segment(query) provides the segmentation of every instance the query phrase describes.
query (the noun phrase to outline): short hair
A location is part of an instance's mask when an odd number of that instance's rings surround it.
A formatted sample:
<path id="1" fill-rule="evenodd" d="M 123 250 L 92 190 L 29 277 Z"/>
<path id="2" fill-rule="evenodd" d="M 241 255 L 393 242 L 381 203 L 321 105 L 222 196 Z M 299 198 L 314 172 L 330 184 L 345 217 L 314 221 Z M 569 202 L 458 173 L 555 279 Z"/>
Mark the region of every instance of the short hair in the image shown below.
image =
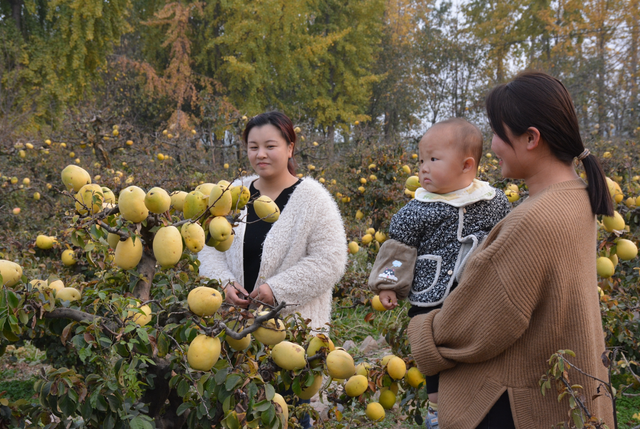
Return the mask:
<path id="1" fill-rule="evenodd" d="M 464 154 L 470 154 L 474 159 L 476 163 L 476 167 L 478 167 L 483 154 L 483 137 L 482 133 L 477 126 L 462 118 L 454 117 L 438 122 L 431 127 L 431 129 L 441 126 L 449 126 L 455 133 L 455 137 L 454 142 Z"/>

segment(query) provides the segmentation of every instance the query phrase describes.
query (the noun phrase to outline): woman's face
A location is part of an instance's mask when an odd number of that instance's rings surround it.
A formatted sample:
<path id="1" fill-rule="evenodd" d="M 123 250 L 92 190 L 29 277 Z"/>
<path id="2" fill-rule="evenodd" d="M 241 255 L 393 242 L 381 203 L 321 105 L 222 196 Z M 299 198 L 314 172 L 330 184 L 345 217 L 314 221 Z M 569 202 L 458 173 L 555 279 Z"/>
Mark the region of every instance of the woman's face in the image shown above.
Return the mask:
<path id="1" fill-rule="evenodd" d="M 516 179 L 523 179 L 526 174 L 526 162 L 528 154 L 526 150 L 526 141 L 529 135 L 526 133 L 521 136 L 514 136 L 510 129 L 505 124 L 505 131 L 512 144 L 510 145 L 494 133 L 492 138 L 491 149 L 496 155 L 499 160 L 499 164 L 501 168 L 502 177 Z"/>
<path id="2" fill-rule="evenodd" d="M 255 172 L 262 178 L 269 178 L 276 177 L 282 174 L 288 173 L 287 166 L 289 159 L 292 155 L 293 145 L 286 141 L 283 137 L 279 129 L 270 124 L 265 125 L 252 128 L 247 137 L 247 146 L 249 161 Z"/>

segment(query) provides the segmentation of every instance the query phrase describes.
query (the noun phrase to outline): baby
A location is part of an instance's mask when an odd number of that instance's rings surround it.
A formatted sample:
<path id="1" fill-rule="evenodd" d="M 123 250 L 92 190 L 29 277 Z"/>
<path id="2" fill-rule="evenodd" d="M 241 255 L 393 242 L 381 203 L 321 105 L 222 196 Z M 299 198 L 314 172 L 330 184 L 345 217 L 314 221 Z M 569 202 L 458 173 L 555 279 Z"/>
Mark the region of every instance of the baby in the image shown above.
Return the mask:
<path id="1" fill-rule="evenodd" d="M 454 118 L 437 123 L 428 130 L 419 143 L 419 176 L 421 188 L 416 189 L 415 198 L 398 211 L 392 218 L 389 230 L 389 239 L 381 247 L 369 279 L 369 287 L 379 295 L 383 306 L 388 309 L 396 308 L 398 299 L 408 298 L 411 305 L 408 315 L 412 317 L 441 307 L 445 299 L 456 286 L 468 257 L 495 225 L 510 212 L 510 205 L 504 193 L 475 178 L 482 153 L 483 138 L 480 129 L 463 119 Z M 426 427 L 437 428 L 438 375 L 425 377 L 430 406 Z"/>

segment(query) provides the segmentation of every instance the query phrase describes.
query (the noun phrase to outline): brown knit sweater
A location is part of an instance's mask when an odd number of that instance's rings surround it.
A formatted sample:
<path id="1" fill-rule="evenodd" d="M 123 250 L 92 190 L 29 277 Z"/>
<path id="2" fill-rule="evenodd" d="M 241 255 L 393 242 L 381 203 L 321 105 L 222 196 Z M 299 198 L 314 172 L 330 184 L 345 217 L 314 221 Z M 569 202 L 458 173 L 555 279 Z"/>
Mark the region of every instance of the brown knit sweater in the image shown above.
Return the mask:
<path id="1" fill-rule="evenodd" d="M 473 429 L 479 424 L 499 397 L 508 389 L 515 424 L 518 429 L 548 428 L 568 419 L 568 398 L 559 403 L 554 388 L 542 396 L 538 382 L 547 369 L 550 356 L 561 349 L 573 350 L 577 356 L 570 360 L 583 370 L 603 380 L 607 380 L 607 371 L 599 359 L 605 348 L 596 278 L 596 228 L 584 182 L 578 179 L 553 185 L 523 203 L 497 225 L 469 261 L 459 285 L 444 302 L 442 309 L 412 318 L 408 332 L 413 355 L 422 373 L 430 375 L 440 373 L 439 398 L 439 420 L 443 429 Z M 614 427 L 611 401 L 605 397 L 590 399 L 597 393 L 598 384 L 570 369 L 569 380 L 583 386 L 588 410 Z"/>

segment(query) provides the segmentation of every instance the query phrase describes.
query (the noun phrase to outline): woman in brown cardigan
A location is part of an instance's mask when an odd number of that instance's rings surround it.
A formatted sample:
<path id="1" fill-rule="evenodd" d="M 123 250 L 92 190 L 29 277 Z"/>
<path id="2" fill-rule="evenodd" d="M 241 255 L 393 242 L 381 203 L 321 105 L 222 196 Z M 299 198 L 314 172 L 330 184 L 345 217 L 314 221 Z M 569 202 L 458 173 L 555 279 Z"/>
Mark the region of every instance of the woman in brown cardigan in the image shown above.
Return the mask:
<path id="1" fill-rule="evenodd" d="M 512 82 L 495 87 L 487 97 L 486 108 L 493 132 L 492 149 L 499 159 L 503 177 L 524 180 L 529 190 L 529 197 L 496 226 L 468 262 L 458 287 L 445 301 L 442 309 L 412 319 L 408 330 L 413 355 L 421 371 L 429 376 L 440 372 L 439 411 L 440 428 L 449 429 L 498 428 L 548 428 L 568 419 L 569 406 L 566 398 L 559 403 L 553 390 L 542 396 L 538 382 L 547 369 L 549 356 L 562 349 L 575 351 L 576 355 L 572 362 L 587 373 L 606 380 L 608 372 L 599 359 L 605 348 L 599 305 L 596 272 L 596 214 L 612 215 L 613 209 L 603 170 L 597 160 L 583 145 L 572 100 L 561 82 L 547 74 L 528 72 L 517 76 Z M 604 390 L 594 381 L 570 369 L 571 381 L 584 387 L 584 399 L 589 412 L 613 426 L 611 401 L 605 396 L 591 398 Z M 576 175 L 572 161 L 576 158 L 583 164 L 587 176 L 588 186 Z"/>

